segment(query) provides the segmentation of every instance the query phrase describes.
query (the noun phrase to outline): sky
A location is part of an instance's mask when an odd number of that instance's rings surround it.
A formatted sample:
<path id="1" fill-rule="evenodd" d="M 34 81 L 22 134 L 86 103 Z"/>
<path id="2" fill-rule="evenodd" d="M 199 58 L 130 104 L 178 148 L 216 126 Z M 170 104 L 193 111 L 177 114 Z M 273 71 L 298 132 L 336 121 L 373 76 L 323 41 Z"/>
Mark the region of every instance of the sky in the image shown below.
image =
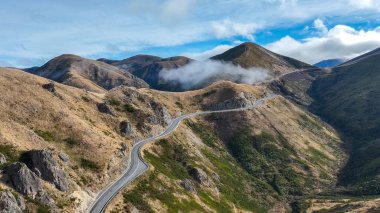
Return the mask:
<path id="1" fill-rule="evenodd" d="M 338 58 L 351 58 L 376 48 L 380 47 L 380 0 L 216 0 L 64 0 L 0 0 L 0 66 L 26 67 L 39 66 L 56 56 L 69 53 L 92 59 L 102 58 L 123 59 L 138 54 L 150 54 L 165 57 L 180 55 L 202 60 L 225 51 L 243 42 L 255 42 L 272 51 L 292 57 L 313 64 L 325 59 Z"/>

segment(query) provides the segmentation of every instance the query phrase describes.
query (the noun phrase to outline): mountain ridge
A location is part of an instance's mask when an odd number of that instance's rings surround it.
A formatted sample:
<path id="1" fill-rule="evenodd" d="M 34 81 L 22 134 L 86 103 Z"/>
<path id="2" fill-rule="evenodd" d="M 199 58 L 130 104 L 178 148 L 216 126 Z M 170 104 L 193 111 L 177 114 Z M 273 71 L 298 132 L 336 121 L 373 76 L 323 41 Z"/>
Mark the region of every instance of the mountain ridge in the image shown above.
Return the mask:
<path id="1" fill-rule="evenodd" d="M 52 59 L 42 66 L 29 71 L 33 74 L 53 80 L 58 82 L 92 91 L 97 92 L 103 92 L 104 90 L 108 90 L 121 85 L 125 85 L 137 87 L 149 87 L 143 80 L 136 77 L 129 73 L 124 72 L 118 68 L 99 61 L 83 58 L 79 56 L 71 54 L 63 54 Z"/>

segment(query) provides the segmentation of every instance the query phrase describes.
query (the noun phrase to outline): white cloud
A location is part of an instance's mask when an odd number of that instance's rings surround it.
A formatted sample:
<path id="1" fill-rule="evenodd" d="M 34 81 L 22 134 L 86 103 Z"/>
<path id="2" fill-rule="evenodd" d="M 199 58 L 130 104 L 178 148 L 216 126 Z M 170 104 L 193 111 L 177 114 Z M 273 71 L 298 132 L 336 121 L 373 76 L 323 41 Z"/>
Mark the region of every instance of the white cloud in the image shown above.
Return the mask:
<path id="1" fill-rule="evenodd" d="M 203 52 L 191 53 L 184 53 L 180 54 L 196 60 L 204 60 L 212 57 L 213 56 L 220 54 L 234 47 L 233 45 L 219 45 L 213 48 L 214 49 L 207 50 Z"/>
<path id="2" fill-rule="evenodd" d="M 325 59 L 338 58 L 351 58 L 380 47 L 380 27 L 370 30 L 357 30 L 351 27 L 343 25 L 337 25 L 331 29 L 324 35 L 317 37 L 312 37 L 299 41 L 289 36 L 287 36 L 273 43 L 266 45 L 266 47 L 272 51 L 304 61 L 313 64 Z"/>
<path id="3" fill-rule="evenodd" d="M 127 9 L 127 13 L 135 15 L 154 22 L 158 20 L 161 24 L 165 25 L 172 26 L 179 24 L 186 18 L 187 18 L 194 6 L 197 0 L 166 0 L 162 1 L 156 0 L 132 0 L 128 2 Z"/>
<path id="4" fill-rule="evenodd" d="M 243 36 L 243 37 L 252 41 L 254 40 L 253 34 L 256 30 L 258 28 L 257 24 L 251 23 L 240 23 L 234 22 L 229 19 L 224 19 L 226 20 L 215 22 L 213 22 L 212 25 L 213 31 L 216 37 L 220 39 L 226 38 L 230 38 L 234 36 Z"/>
<path id="5" fill-rule="evenodd" d="M 362 9 L 369 9 L 378 8 L 376 9 L 380 10 L 380 1 L 378 0 L 349 0 L 349 4 L 352 6 Z"/>
<path id="6" fill-rule="evenodd" d="M 314 23 L 313 22 L 315 28 L 323 35 L 327 33 L 328 32 L 328 28 L 327 27 L 324 23 L 323 20 L 322 20 L 318 18 L 318 19 L 315 20 Z"/>
<path id="7" fill-rule="evenodd" d="M 267 71 L 262 69 L 255 68 L 245 69 L 239 66 L 236 66 L 230 63 L 223 62 L 219 61 L 208 60 L 204 61 L 195 61 L 185 66 L 181 67 L 177 69 L 167 70 L 162 70 L 160 73 L 160 77 L 167 81 L 169 81 L 181 84 L 182 88 L 187 89 L 196 88 L 204 86 L 216 80 L 229 80 L 238 83 L 243 83 L 250 84 L 268 79 L 270 77 Z"/>

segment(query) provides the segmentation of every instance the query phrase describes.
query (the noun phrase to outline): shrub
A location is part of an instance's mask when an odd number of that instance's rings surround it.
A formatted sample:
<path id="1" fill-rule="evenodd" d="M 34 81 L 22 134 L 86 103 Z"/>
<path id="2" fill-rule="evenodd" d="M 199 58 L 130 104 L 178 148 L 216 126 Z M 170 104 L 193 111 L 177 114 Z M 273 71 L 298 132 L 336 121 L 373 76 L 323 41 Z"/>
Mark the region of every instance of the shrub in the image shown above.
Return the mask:
<path id="1" fill-rule="evenodd" d="M 100 166 L 97 163 L 87 159 L 83 158 L 80 159 L 80 164 L 82 168 L 87 169 L 98 172 L 100 170 Z"/>
<path id="2" fill-rule="evenodd" d="M 113 106 L 120 106 L 121 102 L 118 100 L 113 98 L 109 100 L 109 104 Z"/>
<path id="3" fill-rule="evenodd" d="M 181 102 L 177 101 L 175 103 L 177 107 L 180 107 L 178 108 L 183 109 L 183 106 Z"/>
<path id="4" fill-rule="evenodd" d="M 136 111 L 136 109 L 131 105 L 127 103 L 123 105 L 123 108 L 125 112 L 129 112 L 132 113 Z"/>
<path id="5" fill-rule="evenodd" d="M 8 165 L 19 160 L 19 153 L 14 147 L 10 145 L 0 144 L 0 153 L 2 153 L 6 158 L 7 162 L 5 164 L 1 165 L 0 164 L 0 169 L 4 168 Z"/>
<path id="6" fill-rule="evenodd" d="M 79 145 L 81 143 L 79 141 L 75 140 L 75 139 L 70 137 L 70 138 L 65 139 L 64 142 L 66 142 L 69 147 L 72 148 Z"/>
<path id="7" fill-rule="evenodd" d="M 86 102 L 90 102 L 90 98 L 89 98 L 85 96 L 81 96 L 82 100 Z"/>
<path id="8" fill-rule="evenodd" d="M 51 132 L 47 131 L 39 130 L 35 130 L 35 133 L 46 141 L 49 141 L 50 142 L 55 140 L 54 136 Z"/>

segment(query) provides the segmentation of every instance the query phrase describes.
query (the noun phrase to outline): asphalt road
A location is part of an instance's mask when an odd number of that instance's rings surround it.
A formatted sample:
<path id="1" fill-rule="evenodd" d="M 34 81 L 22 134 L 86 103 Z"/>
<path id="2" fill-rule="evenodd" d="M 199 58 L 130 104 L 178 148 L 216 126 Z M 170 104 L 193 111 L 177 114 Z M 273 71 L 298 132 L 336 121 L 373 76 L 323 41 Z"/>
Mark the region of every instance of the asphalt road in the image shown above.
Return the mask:
<path id="1" fill-rule="evenodd" d="M 148 170 L 149 166 L 143 159 L 141 155 L 141 150 L 143 146 L 158 139 L 162 138 L 168 135 L 172 132 L 179 126 L 180 122 L 186 119 L 197 116 L 215 113 L 221 113 L 239 111 L 245 110 L 252 109 L 263 104 L 264 102 L 277 96 L 274 94 L 270 94 L 265 97 L 257 100 L 251 107 L 234 109 L 230 109 L 214 111 L 205 111 L 188 114 L 180 116 L 172 120 L 172 121 L 165 131 L 155 136 L 138 141 L 133 147 L 130 154 L 130 162 L 126 172 L 121 175 L 118 179 L 102 191 L 98 196 L 89 209 L 89 213 L 99 213 L 104 211 L 109 203 L 123 188 L 134 180 Z"/>

